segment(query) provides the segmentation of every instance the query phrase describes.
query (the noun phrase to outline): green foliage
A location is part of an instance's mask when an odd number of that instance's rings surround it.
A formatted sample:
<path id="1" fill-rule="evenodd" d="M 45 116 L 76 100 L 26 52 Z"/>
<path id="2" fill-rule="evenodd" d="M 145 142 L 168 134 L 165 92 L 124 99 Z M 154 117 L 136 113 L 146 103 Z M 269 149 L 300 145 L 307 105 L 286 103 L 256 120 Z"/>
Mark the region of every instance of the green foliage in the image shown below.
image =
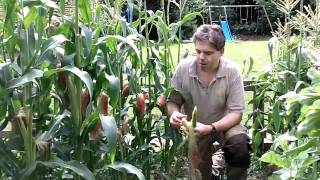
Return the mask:
<path id="1" fill-rule="evenodd" d="M 83 178 L 88 179 L 131 179 L 137 177 L 141 179 L 149 179 L 156 176 L 171 177 L 177 172 L 169 167 L 176 165 L 175 154 L 182 140 L 180 134 L 170 128 L 164 107 L 157 104 L 157 98 L 161 95 L 167 96 L 170 91 L 169 82 L 172 69 L 172 56 L 169 43 L 175 42 L 182 26 L 188 23 L 201 14 L 197 12 L 189 13 L 175 23 L 167 24 L 165 12 L 148 10 L 141 1 L 131 1 L 135 6 L 139 18 L 128 24 L 122 17 L 122 8 L 128 2 L 123 0 L 109 1 L 92 5 L 90 1 L 74 0 L 75 17 L 64 16 L 65 9 L 64 0 L 57 4 L 53 1 L 18 1 L 4 0 L 3 5 L 5 14 L 4 21 L 0 23 L 1 33 L 0 86 L 0 178 L 37 179 L 71 177 L 75 179 Z M 136 96 L 145 93 L 142 117 L 137 114 L 141 112 L 136 104 Z M 150 40 L 150 27 L 156 27 L 158 34 L 158 41 Z M 127 95 L 124 94 L 124 81 L 129 81 L 129 90 Z M 107 92 L 108 97 L 101 98 L 100 92 Z M 4 129 L 9 135 L 5 136 L 1 135 Z M 159 44 L 165 45 L 160 49 Z M 102 114 L 102 107 L 106 112 Z"/>
<path id="2" fill-rule="evenodd" d="M 315 22 L 319 15 L 319 1 L 314 11 L 309 7 L 305 7 L 307 14 L 303 12 L 293 13 L 294 10 L 299 1 L 280 1 L 276 3 L 277 7 L 284 15 L 285 23 L 277 22 L 278 28 L 275 34 L 275 37 L 270 40 L 269 45 L 270 57 L 274 64 L 269 71 L 260 74 L 257 79 L 258 91 L 257 96 L 265 98 L 265 102 L 256 100 L 256 103 L 263 103 L 268 106 L 267 117 L 259 113 L 256 115 L 260 118 L 259 125 L 255 126 L 257 134 L 263 130 L 274 135 L 274 141 L 270 150 L 261 156 L 261 161 L 275 165 L 279 169 L 273 173 L 272 178 L 279 179 L 316 179 L 320 177 L 319 170 L 319 134 L 320 125 L 318 118 L 320 114 L 319 107 L 319 72 L 317 68 L 318 54 L 319 47 L 317 42 L 314 42 L 319 35 L 319 31 L 314 31 L 307 35 L 306 30 L 315 26 Z M 261 152 L 258 145 L 256 147 L 255 153 Z M 255 145 L 261 143 L 256 140 Z M 292 34 L 299 31 L 298 35 Z M 309 43 L 313 44 L 312 48 Z"/>

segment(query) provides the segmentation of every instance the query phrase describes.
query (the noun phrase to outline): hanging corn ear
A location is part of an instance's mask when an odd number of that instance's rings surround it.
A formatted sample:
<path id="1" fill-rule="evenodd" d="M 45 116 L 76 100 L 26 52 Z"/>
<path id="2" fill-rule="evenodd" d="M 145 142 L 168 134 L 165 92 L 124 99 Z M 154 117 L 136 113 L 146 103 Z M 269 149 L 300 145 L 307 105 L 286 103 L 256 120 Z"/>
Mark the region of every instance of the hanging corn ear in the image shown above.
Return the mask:
<path id="1" fill-rule="evenodd" d="M 123 85 L 122 93 L 123 97 L 128 97 L 129 95 L 129 82 L 127 81 L 125 81 Z"/>
<path id="2" fill-rule="evenodd" d="M 87 107 L 90 101 L 90 98 L 88 90 L 85 88 L 83 88 L 81 92 L 81 109 L 82 113 L 84 113 L 85 115 Z"/>
<path id="3" fill-rule="evenodd" d="M 101 92 L 100 97 L 100 113 L 105 116 L 107 116 L 108 113 L 108 109 L 109 97 L 105 92 Z"/>
<path id="4" fill-rule="evenodd" d="M 140 93 L 140 94 L 137 95 L 136 102 L 137 109 L 138 115 L 140 118 L 144 118 L 143 117 L 145 113 L 146 108 L 145 97 L 144 95 Z"/>

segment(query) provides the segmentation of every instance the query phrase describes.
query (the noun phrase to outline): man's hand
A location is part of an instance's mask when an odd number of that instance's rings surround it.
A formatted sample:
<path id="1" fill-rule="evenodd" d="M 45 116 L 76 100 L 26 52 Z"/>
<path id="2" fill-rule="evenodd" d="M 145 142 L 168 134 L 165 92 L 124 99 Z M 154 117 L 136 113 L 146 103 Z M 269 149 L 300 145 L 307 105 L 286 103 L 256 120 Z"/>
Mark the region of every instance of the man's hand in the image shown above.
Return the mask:
<path id="1" fill-rule="evenodd" d="M 187 118 L 187 115 L 181 113 L 177 111 L 174 111 L 171 115 L 170 119 L 170 123 L 172 127 L 176 128 L 180 128 L 182 124 L 182 120 L 183 118 Z"/>
<path id="2" fill-rule="evenodd" d="M 195 132 L 198 137 L 199 137 L 213 133 L 212 132 L 212 127 L 211 125 L 207 125 L 199 122 L 197 122 L 197 124 L 195 128 L 194 129 Z"/>

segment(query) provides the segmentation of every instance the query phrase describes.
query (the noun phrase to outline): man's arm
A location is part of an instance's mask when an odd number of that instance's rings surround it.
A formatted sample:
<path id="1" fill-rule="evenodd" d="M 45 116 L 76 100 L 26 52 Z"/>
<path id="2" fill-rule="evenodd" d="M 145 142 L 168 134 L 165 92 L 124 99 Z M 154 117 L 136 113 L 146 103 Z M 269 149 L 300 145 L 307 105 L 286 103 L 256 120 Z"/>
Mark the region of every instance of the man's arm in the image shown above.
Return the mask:
<path id="1" fill-rule="evenodd" d="M 172 112 L 178 111 L 179 113 L 180 109 L 179 106 L 175 103 L 171 102 L 167 102 L 167 107 L 168 115 L 170 116 L 174 113 Z"/>
<path id="2" fill-rule="evenodd" d="M 242 113 L 232 112 L 225 116 L 220 120 L 209 125 L 206 125 L 201 123 L 197 123 L 197 128 L 196 126 L 195 131 L 199 137 L 200 136 L 206 135 L 216 132 L 224 132 L 240 123 L 242 118 Z"/>
<path id="3" fill-rule="evenodd" d="M 218 132 L 223 132 L 237 125 L 238 124 L 240 124 L 242 117 L 242 113 L 232 112 L 225 116 L 220 120 L 216 122 L 212 123 L 212 124 Z"/>

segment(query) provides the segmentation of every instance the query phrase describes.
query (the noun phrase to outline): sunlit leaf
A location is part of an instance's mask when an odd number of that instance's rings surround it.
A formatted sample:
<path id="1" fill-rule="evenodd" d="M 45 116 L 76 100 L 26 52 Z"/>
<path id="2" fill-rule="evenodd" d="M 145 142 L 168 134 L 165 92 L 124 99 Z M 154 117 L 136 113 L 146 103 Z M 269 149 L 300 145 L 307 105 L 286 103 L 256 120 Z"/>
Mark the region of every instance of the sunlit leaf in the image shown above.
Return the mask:
<path id="1" fill-rule="evenodd" d="M 121 172 L 132 174 L 135 174 L 139 179 L 140 180 L 145 180 L 145 178 L 140 169 L 139 169 L 132 165 L 127 163 L 117 162 L 116 163 L 109 165 L 104 166 L 103 169 L 111 168 Z"/>
<path id="2" fill-rule="evenodd" d="M 276 152 L 270 151 L 262 155 L 262 157 L 260 159 L 261 161 L 275 165 L 282 168 L 286 168 L 290 167 L 290 161 L 287 161 L 280 156 L 281 155 L 274 153 Z"/>
<path id="3" fill-rule="evenodd" d="M 79 0 L 79 9 L 80 17 L 86 24 L 90 24 L 92 21 L 92 14 L 91 7 L 92 9 L 91 2 L 93 1 L 83 0 Z"/>

